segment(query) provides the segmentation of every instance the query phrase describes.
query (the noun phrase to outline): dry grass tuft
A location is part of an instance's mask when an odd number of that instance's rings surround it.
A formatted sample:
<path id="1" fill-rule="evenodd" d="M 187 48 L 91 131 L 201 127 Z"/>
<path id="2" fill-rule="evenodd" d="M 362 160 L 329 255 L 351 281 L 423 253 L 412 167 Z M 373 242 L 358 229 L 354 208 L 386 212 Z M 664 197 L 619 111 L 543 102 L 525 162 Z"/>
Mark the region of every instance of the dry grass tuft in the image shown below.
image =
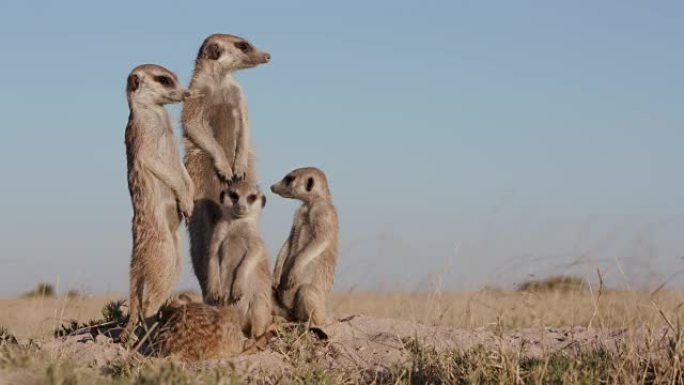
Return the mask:
<path id="1" fill-rule="evenodd" d="M 34 289 L 30 291 L 23 294 L 23 297 L 28 298 L 42 297 L 43 298 L 53 298 L 57 295 L 53 285 L 46 283 L 39 283 Z"/>
<path id="2" fill-rule="evenodd" d="M 516 290 L 526 292 L 548 292 L 559 291 L 563 292 L 570 291 L 580 291 L 587 290 L 589 287 L 588 283 L 583 279 L 577 277 L 567 276 L 556 276 L 541 280 L 529 280 L 519 284 Z"/>
<path id="3" fill-rule="evenodd" d="M 75 356 L 58 346 L 55 350 L 45 349 L 51 343 L 50 330 L 40 325 L 62 325 L 64 319 L 80 320 L 65 324 L 64 335 L 86 325 L 109 322 L 118 323 L 125 321 L 123 303 L 109 298 L 29 298 L 0 300 L 0 323 L 10 329 L 0 328 L 0 383 L 105 384 L 230 384 L 249 383 L 272 384 L 496 384 L 684 384 L 684 365 L 681 360 L 684 355 L 684 293 L 661 290 L 652 294 L 633 291 L 603 291 L 592 290 L 535 290 L 517 291 L 487 290 L 465 293 L 352 293 L 331 295 L 331 308 L 335 314 L 364 314 L 440 326 L 429 330 L 451 330 L 466 339 L 486 334 L 492 336 L 483 344 L 438 346 L 416 336 L 401 337 L 398 354 L 403 358 L 395 361 L 355 361 L 354 367 L 329 365 L 340 357 L 374 357 L 367 351 L 378 345 L 344 345 L 320 341 L 301 325 L 282 324 L 278 326 L 279 337 L 264 354 L 264 358 L 273 357 L 288 366 L 288 370 L 247 374 L 232 362 L 183 365 L 168 359 L 146 357 L 123 350 L 119 356 L 94 363 L 89 355 Z M 563 349 L 540 348 L 532 356 L 524 351 L 525 344 L 510 344 L 549 329 L 569 340 L 555 344 Z M 378 343 L 391 342 L 398 329 L 383 328 Z M 609 336 L 596 345 L 597 339 L 573 340 L 581 331 L 597 336 Z M 96 338 L 97 342 L 83 343 L 81 349 L 100 346 L 111 349 L 111 344 Z M 354 333 L 363 337 L 369 330 L 353 327 Z M 34 344 L 30 338 L 42 338 Z"/>

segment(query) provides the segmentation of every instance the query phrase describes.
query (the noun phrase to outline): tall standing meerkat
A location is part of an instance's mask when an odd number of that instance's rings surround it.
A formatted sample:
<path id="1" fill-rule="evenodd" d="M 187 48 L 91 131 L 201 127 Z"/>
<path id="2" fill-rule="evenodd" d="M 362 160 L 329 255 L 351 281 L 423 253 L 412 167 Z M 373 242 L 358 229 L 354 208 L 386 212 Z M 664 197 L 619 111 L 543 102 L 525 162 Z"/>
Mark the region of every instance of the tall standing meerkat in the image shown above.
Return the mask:
<path id="1" fill-rule="evenodd" d="M 294 318 L 300 321 L 309 321 L 316 326 L 323 326 L 328 324 L 326 305 L 328 293 L 333 285 L 338 251 L 338 220 L 336 210 L 333 204 L 326 176 L 319 168 L 308 167 L 294 170 L 288 174 L 279 182 L 270 187 L 272 192 L 284 198 L 299 199 L 302 203 L 295 214 L 293 225 L 288 238 L 278 254 L 274 271 L 275 291 L 278 300 Z"/>
<path id="2" fill-rule="evenodd" d="M 252 337 L 257 337 L 263 334 L 272 322 L 272 281 L 268 266 L 268 254 L 259 233 L 258 220 L 261 212 L 266 203 L 266 198 L 255 185 L 247 181 L 240 181 L 232 185 L 219 196 L 223 209 L 223 215 L 216 227 L 210 243 L 207 271 L 208 271 L 206 303 L 228 305 L 237 309 L 244 317 L 244 331 Z"/>
<path id="3" fill-rule="evenodd" d="M 205 39 L 199 50 L 190 87 L 193 96 L 185 101 L 182 112 L 182 121 L 185 137 L 185 165 L 196 187 L 194 199 L 195 207 L 189 226 L 192 259 L 194 271 L 200 283 L 203 295 L 206 295 L 207 272 L 202 268 L 207 266 L 208 245 L 216 222 L 220 216 L 218 196 L 228 183 L 243 179 L 256 183 L 256 176 L 253 153 L 250 142 L 250 131 L 245 99 L 241 88 L 233 76 L 234 71 L 251 68 L 269 61 L 271 55 L 256 48 L 248 41 L 240 37 L 224 34 L 214 34 Z"/>
<path id="4" fill-rule="evenodd" d="M 181 216 L 189 217 L 193 209 L 193 183 L 180 159 L 169 115 L 163 105 L 181 102 L 188 93 L 180 86 L 174 73 L 159 65 L 146 64 L 134 68 L 127 78 L 127 96 L 130 112 L 125 134 L 129 190 L 133 208 L 132 230 L 133 244 L 130 272 L 129 330 L 140 321 L 141 315 L 146 318 L 154 314 L 171 295 L 180 273 L 182 256 L 180 236 L 178 232 Z"/>
<path id="5" fill-rule="evenodd" d="M 235 309 L 227 307 L 216 307 L 201 303 L 185 303 L 181 301 L 174 301 L 163 309 L 158 331 L 152 334 L 150 344 L 151 353 L 155 353 L 163 356 L 173 356 L 185 361 L 194 361 L 230 358 L 242 354 L 252 354 L 264 348 L 271 336 L 275 334 L 275 328 L 271 327 L 258 338 L 252 339 L 246 338 L 242 331 L 243 315 Z"/>

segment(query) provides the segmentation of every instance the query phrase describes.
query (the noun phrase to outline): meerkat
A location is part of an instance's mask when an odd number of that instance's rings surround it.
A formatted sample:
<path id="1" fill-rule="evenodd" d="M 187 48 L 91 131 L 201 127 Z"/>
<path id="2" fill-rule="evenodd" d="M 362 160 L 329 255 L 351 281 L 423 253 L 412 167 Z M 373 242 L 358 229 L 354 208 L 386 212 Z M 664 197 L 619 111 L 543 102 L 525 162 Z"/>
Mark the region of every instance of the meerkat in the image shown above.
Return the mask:
<path id="1" fill-rule="evenodd" d="M 143 318 L 149 317 L 158 311 L 159 307 L 170 297 L 180 273 L 182 258 L 181 242 L 178 230 L 182 216 L 189 218 L 193 209 L 193 183 L 179 156 L 169 115 L 163 105 L 181 102 L 189 93 L 180 86 L 175 74 L 160 65 L 146 64 L 134 68 L 127 78 L 127 96 L 130 112 L 125 134 L 129 191 L 133 208 L 132 231 L 133 244 L 130 268 L 129 331 Z"/>
<path id="2" fill-rule="evenodd" d="M 299 199 L 302 203 L 295 215 L 290 235 L 278 253 L 274 270 L 274 289 L 278 303 L 283 306 L 290 316 L 299 321 L 308 321 L 316 327 L 321 327 L 329 323 L 326 310 L 327 296 L 333 284 L 334 280 L 338 250 L 338 220 L 336 210 L 333 204 L 326 176 L 319 168 L 308 167 L 294 170 L 286 175 L 282 180 L 271 186 L 272 192 L 284 198 Z"/>
<path id="3" fill-rule="evenodd" d="M 206 295 L 207 272 L 202 268 L 207 266 L 208 245 L 216 222 L 220 216 L 219 195 L 228 183 L 243 179 L 256 183 L 256 176 L 253 153 L 250 141 L 250 130 L 245 99 L 241 88 L 233 76 L 234 71 L 252 67 L 269 62 L 271 55 L 258 49 L 241 37 L 224 34 L 215 34 L 206 38 L 199 49 L 191 82 L 189 87 L 193 96 L 185 101 L 181 117 L 185 139 L 185 164 L 197 188 L 194 198 L 195 208 L 189 226 L 192 263 L 203 294 Z"/>
<path id="4" fill-rule="evenodd" d="M 228 307 L 216 307 L 201 303 L 186 303 L 174 301 L 161 311 L 160 328 L 153 335 L 148 349 L 153 353 L 163 356 L 173 356 L 185 361 L 213 360 L 229 358 L 242 354 L 252 354 L 264 349 L 269 340 L 275 333 L 275 327 L 271 327 L 257 339 L 246 338 L 242 331 L 243 316 L 238 310 Z"/>
<path id="5" fill-rule="evenodd" d="M 263 334 L 271 323 L 272 285 L 271 276 L 269 272 L 267 251 L 258 231 L 258 220 L 261 212 L 266 203 L 266 198 L 255 185 L 247 181 L 239 181 L 220 194 L 220 201 L 222 205 L 222 217 L 217 224 L 210 243 L 207 269 L 208 274 L 206 302 L 212 304 L 228 305 L 237 309 L 244 317 L 244 331 L 252 337 L 257 337 Z"/>

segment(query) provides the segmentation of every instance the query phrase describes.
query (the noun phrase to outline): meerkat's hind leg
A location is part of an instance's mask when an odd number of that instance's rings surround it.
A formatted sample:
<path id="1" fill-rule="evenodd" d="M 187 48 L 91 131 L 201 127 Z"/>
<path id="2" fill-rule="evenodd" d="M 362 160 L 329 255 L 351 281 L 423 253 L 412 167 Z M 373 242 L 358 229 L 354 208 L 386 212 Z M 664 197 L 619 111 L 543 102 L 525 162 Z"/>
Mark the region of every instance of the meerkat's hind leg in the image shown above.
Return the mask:
<path id="1" fill-rule="evenodd" d="M 165 240 L 160 243 L 157 250 L 160 255 L 157 268 L 159 269 L 155 274 L 147 278 L 146 296 L 144 307 L 144 314 L 145 320 L 157 314 L 160 308 L 171 298 L 178 274 L 177 267 L 177 257 L 173 234 L 168 234 Z"/>
<path id="2" fill-rule="evenodd" d="M 335 331 L 327 316 L 325 296 L 325 292 L 321 289 L 311 285 L 303 285 L 298 289 L 295 304 L 295 314 L 298 320 L 309 322 L 309 330 L 315 334 L 321 340 L 329 341 L 335 339 Z"/>
<path id="3" fill-rule="evenodd" d="M 208 294 L 208 253 L 210 245 L 211 237 L 213 233 L 215 221 L 213 217 L 215 211 L 220 210 L 216 204 L 208 199 L 200 199 L 195 202 L 193 214 L 188 224 L 191 260 L 195 274 L 198 278 L 203 298 L 206 298 Z"/>
<path id="4" fill-rule="evenodd" d="M 272 318 L 270 305 L 265 301 L 260 299 L 255 301 L 250 307 L 248 316 L 250 319 L 250 338 L 257 338 L 266 333 L 270 325 L 272 325 Z"/>
<path id="5" fill-rule="evenodd" d="M 129 305 L 129 313 L 128 320 L 126 325 L 120 334 L 118 340 L 121 342 L 130 342 L 131 336 L 135 337 L 135 331 L 141 320 L 141 314 L 143 314 L 143 307 L 142 309 L 145 286 L 145 280 L 142 274 L 131 274 Z"/>
<path id="6" fill-rule="evenodd" d="M 325 306 L 325 299 L 321 289 L 311 285 L 303 285 L 298 288 L 295 301 L 295 314 L 298 319 L 302 321 L 309 320 L 314 326 L 324 326 L 328 323 Z"/>

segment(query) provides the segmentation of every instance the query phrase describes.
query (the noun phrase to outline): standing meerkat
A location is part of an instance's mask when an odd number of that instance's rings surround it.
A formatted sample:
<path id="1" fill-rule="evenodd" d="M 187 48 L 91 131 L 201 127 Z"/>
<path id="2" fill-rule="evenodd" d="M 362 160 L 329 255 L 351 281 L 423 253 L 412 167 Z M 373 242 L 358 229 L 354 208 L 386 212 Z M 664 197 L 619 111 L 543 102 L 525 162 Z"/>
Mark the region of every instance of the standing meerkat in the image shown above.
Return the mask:
<path id="1" fill-rule="evenodd" d="M 296 212 L 290 234 L 277 256 L 274 276 L 276 296 L 281 305 L 298 321 L 309 321 L 316 326 L 323 326 L 328 324 L 326 305 L 328 293 L 333 285 L 338 251 L 338 220 L 336 210 L 333 204 L 326 176 L 319 168 L 308 167 L 294 170 L 288 174 L 279 182 L 270 187 L 272 192 L 282 197 L 301 200 L 302 204 Z"/>
<path id="2" fill-rule="evenodd" d="M 193 209 L 193 183 L 180 159 L 169 115 L 163 106 L 167 104 L 181 102 L 188 93 L 179 84 L 175 74 L 160 65 L 145 64 L 134 68 L 127 78 L 127 96 L 130 112 L 125 134 L 129 191 L 133 208 L 132 230 L 133 246 L 130 270 L 129 331 L 140 321 L 141 316 L 146 318 L 154 314 L 171 295 L 180 273 L 182 258 L 180 235 L 177 230 L 182 216 L 189 217 Z"/>
<path id="3" fill-rule="evenodd" d="M 162 310 L 162 314 L 159 331 L 153 334 L 150 344 L 151 352 L 164 356 L 174 356 L 186 361 L 212 360 L 229 358 L 242 354 L 251 354 L 263 349 L 275 331 L 274 327 L 269 328 L 268 333 L 264 333 L 259 338 L 253 339 L 246 338 L 242 331 L 243 316 L 235 309 L 227 307 L 216 307 L 201 303 L 186 303 L 174 301 Z"/>
<path id="4" fill-rule="evenodd" d="M 251 68 L 269 61 L 271 55 L 256 48 L 244 38 L 225 34 L 214 34 L 205 39 L 198 52 L 190 88 L 193 96 L 185 101 L 181 118 L 185 136 L 185 165 L 197 189 L 194 196 L 195 208 L 189 225 L 192 265 L 205 296 L 207 288 L 203 284 L 207 282 L 206 261 L 209 243 L 216 222 L 220 216 L 218 196 L 228 183 L 243 179 L 256 183 L 256 173 L 250 141 L 250 132 L 245 99 L 241 88 L 233 76 L 234 71 Z"/>
<path id="5" fill-rule="evenodd" d="M 207 271 L 208 271 L 206 303 L 228 305 L 237 309 L 244 317 L 244 331 L 252 337 L 257 337 L 263 334 L 272 322 L 272 283 L 268 265 L 268 255 L 258 229 L 258 220 L 261 212 L 266 203 L 266 198 L 255 185 L 247 181 L 239 181 L 220 194 L 220 200 L 224 214 L 217 224 L 210 243 Z"/>

